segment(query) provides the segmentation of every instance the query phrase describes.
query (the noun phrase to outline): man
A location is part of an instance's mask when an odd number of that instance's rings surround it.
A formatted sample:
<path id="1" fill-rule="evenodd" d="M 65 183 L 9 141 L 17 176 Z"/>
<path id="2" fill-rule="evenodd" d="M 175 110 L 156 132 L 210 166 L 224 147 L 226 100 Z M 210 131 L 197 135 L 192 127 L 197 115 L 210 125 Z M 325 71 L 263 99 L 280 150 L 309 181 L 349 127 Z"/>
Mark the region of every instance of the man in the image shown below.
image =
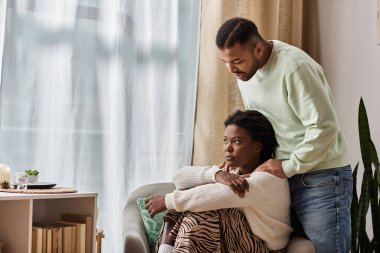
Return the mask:
<path id="1" fill-rule="evenodd" d="M 271 159 L 260 166 L 257 170 L 265 171 L 279 177 L 288 177 L 292 196 L 292 224 L 297 231 L 303 230 L 306 236 L 314 243 L 317 253 L 342 253 L 349 252 L 351 235 L 350 216 L 350 210 L 352 195 L 352 175 L 351 168 L 345 157 L 346 149 L 346 141 L 339 127 L 331 93 L 322 69 L 313 59 L 300 49 L 279 41 L 267 41 L 262 38 L 253 22 L 242 18 L 234 18 L 226 21 L 219 29 L 216 38 L 216 42 L 221 60 L 225 63 L 230 73 L 234 74 L 238 80 L 238 84 L 246 109 L 257 110 L 264 114 L 269 120 L 274 128 L 279 146 L 276 151 L 276 159 Z"/>

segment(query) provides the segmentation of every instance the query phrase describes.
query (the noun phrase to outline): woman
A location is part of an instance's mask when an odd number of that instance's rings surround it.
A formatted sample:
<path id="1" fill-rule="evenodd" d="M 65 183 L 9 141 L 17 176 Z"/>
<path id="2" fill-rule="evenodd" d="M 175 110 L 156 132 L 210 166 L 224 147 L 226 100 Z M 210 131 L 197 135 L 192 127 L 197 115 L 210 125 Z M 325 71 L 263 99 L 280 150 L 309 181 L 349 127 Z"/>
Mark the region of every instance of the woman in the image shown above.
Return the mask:
<path id="1" fill-rule="evenodd" d="M 224 170 L 216 166 L 202 167 L 189 166 L 183 168 L 173 177 L 177 190 L 164 196 L 152 196 L 145 201 L 145 205 L 151 216 L 165 210 L 170 210 L 166 216 L 159 252 L 269 252 L 274 251 L 283 252 L 287 245 L 292 228 L 290 226 L 290 195 L 287 179 L 279 178 L 265 172 L 254 170 L 261 164 L 267 160 L 273 158 L 277 144 L 272 126 L 262 114 L 256 111 L 237 111 L 228 117 L 225 122 L 224 150 L 225 156 Z M 237 174 L 230 173 L 228 168 L 238 168 Z M 171 231 L 170 236 L 166 235 L 166 230 Z M 239 208 L 244 212 L 243 216 Z"/>

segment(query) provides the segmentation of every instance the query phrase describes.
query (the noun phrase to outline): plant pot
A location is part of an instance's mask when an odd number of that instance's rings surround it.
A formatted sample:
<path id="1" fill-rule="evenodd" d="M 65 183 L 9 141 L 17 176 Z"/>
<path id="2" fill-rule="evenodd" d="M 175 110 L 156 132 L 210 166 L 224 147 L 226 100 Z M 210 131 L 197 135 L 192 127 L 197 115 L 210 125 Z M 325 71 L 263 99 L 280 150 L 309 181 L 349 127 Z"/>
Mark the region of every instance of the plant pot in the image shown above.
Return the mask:
<path id="1" fill-rule="evenodd" d="M 37 183 L 38 181 L 38 175 L 28 175 L 28 183 Z"/>

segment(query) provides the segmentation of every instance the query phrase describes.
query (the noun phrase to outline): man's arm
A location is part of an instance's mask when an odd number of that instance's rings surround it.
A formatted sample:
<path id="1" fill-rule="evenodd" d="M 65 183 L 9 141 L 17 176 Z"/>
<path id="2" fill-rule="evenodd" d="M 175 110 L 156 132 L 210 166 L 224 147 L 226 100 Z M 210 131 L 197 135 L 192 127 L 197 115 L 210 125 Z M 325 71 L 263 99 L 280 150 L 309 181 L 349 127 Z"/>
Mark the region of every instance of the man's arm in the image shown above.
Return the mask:
<path id="1" fill-rule="evenodd" d="M 338 142 L 339 132 L 338 123 L 333 102 L 329 88 L 321 67 L 309 65 L 308 63 L 301 63 L 294 67 L 284 79 L 286 83 L 288 102 L 294 113 L 305 128 L 304 138 L 291 153 L 289 159 L 282 161 L 271 159 L 259 166 L 256 171 L 265 171 L 279 177 L 290 177 L 296 174 L 301 174 L 310 170 L 321 163 L 337 157 L 330 153 L 332 145 Z"/>
<path id="2" fill-rule="evenodd" d="M 334 106 L 328 85 L 321 68 L 317 69 L 305 63 L 296 66 L 288 77 L 287 84 L 287 88 L 289 105 L 302 123 L 305 128 L 305 132 L 303 141 L 299 143 L 291 154 L 289 160 L 282 161 L 282 167 L 285 174 L 289 177 L 306 172 L 313 168 L 321 162 L 329 159 L 329 151 L 333 143 L 337 141 L 339 129 Z"/>

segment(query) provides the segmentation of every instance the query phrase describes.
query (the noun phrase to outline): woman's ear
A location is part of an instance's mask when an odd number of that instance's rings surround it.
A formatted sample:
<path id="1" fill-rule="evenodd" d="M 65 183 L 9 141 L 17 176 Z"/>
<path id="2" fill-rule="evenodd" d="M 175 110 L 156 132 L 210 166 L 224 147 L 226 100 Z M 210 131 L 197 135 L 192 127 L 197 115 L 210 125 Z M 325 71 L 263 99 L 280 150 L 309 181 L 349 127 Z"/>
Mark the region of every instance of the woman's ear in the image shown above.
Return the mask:
<path id="1" fill-rule="evenodd" d="M 260 153 L 262 149 L 262 143 L 260 142 L 254 142 L 253 145 L 254 151 L 255 153 L 260 154 Z"/>

